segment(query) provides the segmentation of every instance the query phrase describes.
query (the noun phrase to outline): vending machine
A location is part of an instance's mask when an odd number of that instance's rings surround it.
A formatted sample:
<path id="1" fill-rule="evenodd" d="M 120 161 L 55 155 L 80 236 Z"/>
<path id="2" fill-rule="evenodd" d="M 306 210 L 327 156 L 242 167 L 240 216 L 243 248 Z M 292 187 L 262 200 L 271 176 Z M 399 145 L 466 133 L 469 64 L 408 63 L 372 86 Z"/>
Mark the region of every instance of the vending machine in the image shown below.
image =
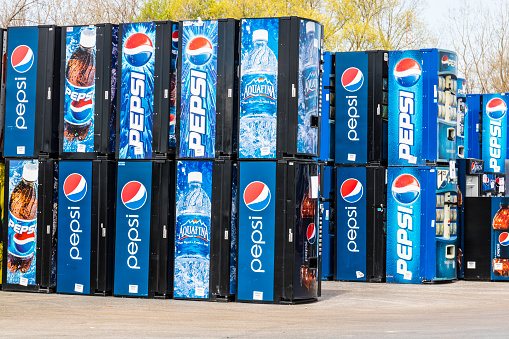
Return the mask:
<path id="1" fill-rule="evenodd" d="M 118 26 L 110 24 L 99 24 L 90 26 L 71 26 L 63 28 L 61 71 L 60 106 L 59 147 L 60 159 L 94 159 L 98 156 L 113 156 L 115 151 L 116 105 L 116 90 L 118 58 Z"/>
<path id="2" fill-rule="evenodd" d="M 254 159 L 274 160 L 286 157 L 315 157 L 319 156 L 320 114 L 320 72 L 321 50 L 323 42 L 323 26 L 317 22 L 296 17 L 242 19 L 240 32 L 240 105 L 238 131 L 239 159 L 249 160 Z"/>
<path id="3" fill-rule="evenodd" d="M 3 236 L 5 240 L 3 248 L 3 290 L 46 292 L 53 291 L 56 284 L 56 242 L 57 224 L 58 164 L 55 160 L 48 158 L 41 158 L 37 159 L 6 159 L 5 174 L 5 193 L 7 209 L 3 227 Z"/>
<path id="4" fill-rule="evenodd" d="M 5 100 L 5 136 L 3 152 L 4 157 L 14 157 L 35 158 L 58 153 L 58 121 L 60 86 L 60 77 L 57 71 L 60 67 L 61 39 L 61 28 L 56 26 L 38 26 L 34 27 L 8 27 L 8 35 Z"/>
<path id="5" fill-rule="evenodd" d="M 122 160 L 136 160 L 165 159 L 172 151 L 169 146 L 170 138 L 170 69 L 172 54 L 171 50 L 172 46 L 170 39 L 172 35 L 173 23 L 168 21 L 164 22 L 126 23 L 119 25 L 119 33 L 117 83 L 117 108 L 119 112 L 116 124 L 116 149 L 115 158 Z"/>
<path id="6" fill-rule="evenodd" d="M 58 218 L 57 287 L 57 293 L 89 294 L 107 295 L 112 293 L 115 216 L 115 202 L 116 167 L 114 161 L 99 160 L 65 161 L 59 161 Z"/>
<path id="7" fill-rule="evenodd" d="M 465 104 L 465 146 L 467 149 L 468 157 L 470 158 L 481 159 L 482 132 L 482 95 L 478 94 L 467 94 Z"/>
<path id="8" fill-rule="evenodd" d="M 115 251 L 113 294 L 117 296 L 130 296 L 158 298 L 166 298 L 173 296 L 173 263 L 170 259 L 174 256 L 173 249 L 174 220 L 173 209 L 169 207 L 175 205 L 174 161 L 166 160 L 155 160 L 151 161 L 118 161 L 117 169 Z"/>

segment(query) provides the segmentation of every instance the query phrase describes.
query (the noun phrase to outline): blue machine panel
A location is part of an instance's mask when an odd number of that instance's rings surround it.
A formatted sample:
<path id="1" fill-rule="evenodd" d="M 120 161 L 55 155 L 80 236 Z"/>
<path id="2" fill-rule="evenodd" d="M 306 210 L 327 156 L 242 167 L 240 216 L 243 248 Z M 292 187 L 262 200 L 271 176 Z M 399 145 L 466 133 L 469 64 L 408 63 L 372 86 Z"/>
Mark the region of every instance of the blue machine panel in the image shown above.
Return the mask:
<path id="1" fill-rule="evenodd" d="M 321 116 L 320 139 L 320 154 L 318 158 L 319 161 L 331 161 L 334 157 L 334 120 L 331 116 L 331 107 L 330 103 L 331 97 L 331 82 L 330 78 L 334 76 L 333 64 L 332 63 L 334 52 L 323 52 L 323 58 L 324 62 L 323 66 L 322 81 L 322 99 Z"/>
<path id="2" fill-rule="evenodd" d="M 336 53 L 336 99 L 335 140 L 335 154 L 334 159 L 337 164 L 356 164 L 367 163 L 368 137 L 368 54 L 363 52 L 358 52 L 352 53 Z"/>
<path id="3" fill-rule="evenodd" d="M 9 35 L 7 48 L 6 79 L 5 127 L 4 156 L 8 157 L 17 156 L 34 157 L 34 152 L 37 76 L 38 48 L 39 29 L 36 27 L 10 27 L 8 31 Z"/>
<path id="4" fill-rule="evenodd" d="M 505 173 L 505 160 L 507 156 L 507 104 L 508 98 L 505 93 L 500 94 L 484 94 L 482 97 L 483 112 L 482 119 L 482 158 L 485 162 L 485 172 L 498 173 Z"/>
<path id="5" fill-rule="evenodd" d="M 466 131 L 465 135 L 468 157 L 470 158 L 481 159 L 481 154 L 479 138 L 479 131 L 483 129 L 480 125 L 479 116 L 480 111 L 481 113 L 481 100 L 482 96 L 478 94 L 469 94 L 466 96 L 465 111 Z"/>
<path id="6" fill-rule="evenodd" d="M 122 25 L 122 43 L 120 104 L 119 139 L 119 159 L 151 159 L 152 157 L 154 85 L 155 43 L 155 23 L 131 23 Z"/>
<path id="7" fill-rule="evenodd" d="M 60 161 L 59 166 L 59 191 L 58 202 L 59 210 L 58 222 L 57 281 L 57 293 L 90 293 L 91 245 L 92 181 L 92 161 Z"/>
<path id="8" fill-rule="evenodd" d="M 274 274 L 275 220 L 276 176 L 276 162 L 241 162 L 239 170 L 239 200 L 238 267 L 237 300 L 274 301 Z"/>
<path id="9" fill-rule="evenodd" d="M 218 29 L 218 21 L 183 21 L 183 30 L 180 35 L 182 42 L 181 99 L 180 126 L 180 136 L 179 157 L 184 158 L 188 157 L 199 158 L 215 158 L 216 112 L 217 59 Z"/>
<path id="10" fill-rule="evenodd" d="M 116 223 L 115 246 L 114 295 L 139 296 L 148 296 L 149 264 L 150 245 L 151 211 L 152 167 L 152 163 L 148 162 L 118 162 L 117 183 Z"/>

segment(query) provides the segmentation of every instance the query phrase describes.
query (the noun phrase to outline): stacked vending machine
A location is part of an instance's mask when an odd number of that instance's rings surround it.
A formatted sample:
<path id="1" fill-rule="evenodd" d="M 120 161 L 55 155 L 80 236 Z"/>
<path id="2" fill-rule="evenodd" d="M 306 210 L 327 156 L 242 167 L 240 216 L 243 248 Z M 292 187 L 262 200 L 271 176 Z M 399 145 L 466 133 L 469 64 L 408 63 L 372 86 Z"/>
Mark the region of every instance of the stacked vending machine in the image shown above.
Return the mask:
<path id="1" fill-rule="evenodd" d="M 334 280 L 381 282 L 385 280 L 385 254 L 386 232 L 385 227 L 387 146 L 388 92 L 388 51 L 383 51 L 335 53 L 335 71 L 337 82 L 335 94 L 335 170 L 336 202 L 334 218 L 335 223 Z"/>
<path id="2" fill-rule="evenodd" d="M 507 124 L 507 103 L 509 99 L 506 92 L 500 94 L 483 94 L 481 101 L 481 110 L 479 116 L 481 129 L 479 133 L 480 135 L 479 139 L 481 142 L 481 158 L 484 162 L 485 184 L 490 186 L 486 191 L 491 191 L 492 196 L 505 196 L 505 161 L 507 157 L 507 150 L 508 138 L 507 133 L 508 129 Z"/>
<path id="3" fill-rule="evenodd" d="M 55 158 L 58 151 L 58 120 L 59 88 L 60 79 L 58 75 L 61 49 L 60 40 L 61 28 L 54 26 L 39 26 L 37 27 L 12 27 L 8 29 L 9 40 L 7 46 L 5 104 L 5 141 L 3 145 L 3 154 L 5 158 L 5 194 L 7 201 L 7 211 L 4 219 L 3 236 L 5 240 L 3 248 L 3 290 L 46 291 L 54 290 L 56 283 L 56 223 L 57 165 Z"/>
<path id="4" fill-rule="evenodd" d="M 115 141 L 116 95 L 116 71 L 118 56 L 118 26 L 110 24 L 100 24 L 88 26 L 63 27 L 61 68 L 59 150 L 58 197 L 58 226 L 57 277 L 57 293 L 94 294 L 111 294 L 113 279 L 113 260 L 115 217 L 115 164 L 113 160 Z"/>
<path id="5" fill-rule="evenodd" d="M 7 42 L 6 44 L 7 31 L 4 29 L 0 29 L 0 35 L 1 37 L 0 42 L 1 46 L 0 51 L 1 51 L 0 64 L 0 150 L 4 151 L 3 150 L 3 132 L 5 116 L 5 82 L 6 54 Z M 3 161 L 0 165 L 0 206 L 1 210 L 0 231 L 0 288 L 2 284 L 2 280 L 3 254 L 3 230 L 4 208 L 4 199 L 5 177 L 5 165 Z"/>
<path id="6" fill-rule="evenodd" d="M 119 25 L 118 42 L 117 94 L 116 143 L 115 155 L 117 160 L 114 268 L 113 294 L 119 296 L 158 297 L 171 297 L 173 289 L 172 275 L 173 239 L 173 212 L 175 184 L 174 180 L 175 166 L 174 161 L 168 159 L 170 152 L 170 95 L 171 91 L 170 72 L 172 56 L 172 33 L 175 23 L 169 22 L 127 23 Z"/>
<path id="7" fill-rule="evenodd" d="M 318 160 L 320 167 L 320 188 L 319 217 L 319 223 L 318 230 L 322 241 L 319 245 L 319 253 L 321 253 L 321 264 L 320 271 L 322 280 L 332 280 L 334 270 L 333 266 L 334 246 L 334 221 L 333 217 L 334 213 L 335 199 L 334 170 L 334 157 L 335 109 L 335 52 L 323 52 L 323 59 L 322 88 L 320 127 L 320 143 Z"/>
<path id="8" fill-rule="evenodd" d="M 387 282 L 406 283 L 416 283 L 442 281 L 451 281 L 456 279 L 457 202 L 456 157 L 463 154 L 464 149 L 456 143 L 457 112 L 456 103 L 457 84 L 456 79 L 456 54 L 448 51 L 432 49 L 389 52 L 389 164 L 387 182 L 388 192 L 387 255 Z"/>
<path id="9" fill-rule="evenodd" d="M 238 123 L 238 190 L 239 194 L 238 211 L 238 253 L 237 300 L 247 302 L 292 303 L 316 300 L 320 293 L 319 251 L 320 235 L 317 229 L 319 200 L 319 166 L 315 158 L 319 156 L 320 111 L 321 51 L 323 40 L 323 28 L 318 22 L 294 17 L 279 18 L 241 19 L 240 48 L 240 107 Z"/>
<path id="10" fill-rule="evenodd" d="M 176 133 L 176 205 L 171 205 L 175 224 L 173 274 L 173 296 L 177 299 L 212 300 L 233 300 L 235 294 L 236 266 L 236 231 L 235 227 L 237 192 L 236 185 L 237 167 L 236 160 L 237 146 L 234 126 L 238 116 L 238 72 L 238 42 L 239 22 L 233 18 L 207 21 L 183 21 L 179 24 Z"/>

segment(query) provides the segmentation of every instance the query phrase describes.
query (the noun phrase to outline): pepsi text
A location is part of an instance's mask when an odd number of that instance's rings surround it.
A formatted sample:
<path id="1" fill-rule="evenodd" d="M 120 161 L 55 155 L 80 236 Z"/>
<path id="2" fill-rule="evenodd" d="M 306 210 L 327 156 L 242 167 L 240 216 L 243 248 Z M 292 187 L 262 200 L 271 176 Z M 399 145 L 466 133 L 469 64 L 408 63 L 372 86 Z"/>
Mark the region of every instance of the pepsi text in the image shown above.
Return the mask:
<path id="1" fill-rule="evenodd" d="M 189 148 L 195 151 L 195 156 L 204 156 L 205 147 L 203 144 L 202 137 L 205 133 L 206 124 L 205 115 L 206 117 L 205 103 L 207 91 L 207 73 L 198 70 L 192 69 L 190 75 L 190 84 L 191 90 L 190 105 L 189 134 Z"/>
<path id="2" fill-rule="evenodd" d="M 131 89 L 129 123 L 129 145 L 135 147 L 135 154 L 141 153 L 143 150 L 143 144 L 142 135 L 144 128 L 145 110 L 142 103 L 142 100 L 145 96 L 145 81 L 146 75 L 142 73 L 131 71 L 130 78 Z"/>
<path id="3" fill-rule="evenodd" d="M 406 160 L 411 164 L 416 164 L 417 160 L 417 157 L 411 154 L 411 148 L 414 144 L 414 125 L 410 116 L 414 115 L 415 100 L 414 99 L 414 93 L 401 90 L 399 92 L 399 116 L 398 120 L 399 124 L 399 144 L 398 148 L 399 152 L 399 158 Z"/>

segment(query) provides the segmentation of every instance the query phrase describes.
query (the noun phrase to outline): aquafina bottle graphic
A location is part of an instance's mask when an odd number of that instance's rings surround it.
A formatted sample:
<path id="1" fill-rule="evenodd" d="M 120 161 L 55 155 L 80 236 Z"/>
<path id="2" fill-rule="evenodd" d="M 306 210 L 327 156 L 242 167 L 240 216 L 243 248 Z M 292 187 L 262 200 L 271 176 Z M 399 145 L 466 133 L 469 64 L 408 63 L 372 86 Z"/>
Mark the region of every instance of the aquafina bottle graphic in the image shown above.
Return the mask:
<path id="1" fill-rule="evenodd" d="M 202 187 L 202 173 L 198 172 L 190 172 L 188 175 L 188 188 L 178 197 L 177 206 L 177 216 L 175 250 L 175 271 L 174 296 L 185 298 L 208 298 L 209 290 L 210 236 L 211 204 L 210 199 L 205 191 Z"/>
<path id="2" fill-rule="evenodd" d="M 241 106 L 240 131 L 240 152 L 243 157 L 252 158 L 274 158 L 276 149 L 277 107 L 277 83 L 278 63 L 277 58 L 268 45 L 268 31 L 263 29 L 253 31 L 252 40 L 252 49 L 247 49 L 243 58 L 241 70 Z"/>
<path id="3" fill-rule="evenodd" d="M 37 222 L 37 204 L 38 206 L 37 191 L 38 165 L 31 161 L 24 163 L 22 174 L 22 178 L 14 188 L 9 198 L 8 213 L 9 213 L 8 220 L 9 232 L 7 265 L 9 272 L 14 273 L 19 272 L 23 274 L 28 272 L 33 265 L 35 267 L 36 232 Z"/>
<path id="4" fill-rule="evenodd" d="M 86 138 L 93 123 L 95 84 L 96 60 L 95 50 L 96 42 L 95 29 L 85 29 L 81 31 L 78 49 L 73 52 L 67 63 L 66 70 L 66 110 L 64 118 L 64 135 L 67 141 L 71 142 L 75 140 L 82 141 Z"/>

